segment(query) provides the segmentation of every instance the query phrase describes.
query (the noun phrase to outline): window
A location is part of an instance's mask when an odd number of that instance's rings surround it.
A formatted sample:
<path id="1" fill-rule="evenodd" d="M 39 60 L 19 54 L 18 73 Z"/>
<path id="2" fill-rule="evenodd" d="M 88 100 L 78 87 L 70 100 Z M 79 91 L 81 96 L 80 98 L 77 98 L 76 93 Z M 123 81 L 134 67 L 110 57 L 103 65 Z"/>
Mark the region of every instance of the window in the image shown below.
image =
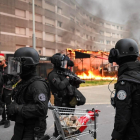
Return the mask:
<path id="1" fill-rule="evenodd" d="M 106 31 L 106 36 L 110 37 L 111 35 L 111 33 L 107 32 Z"/>
<path id="2" fill-rule="evenodd" d="M 76 35 L 79 35 L 80 37 L 80 31 L 78 30 L 76 30 Z"/>
<path id="3" fill-rule="evenodd" d="M 75 42 L 77 47 L 79 48 L 80 46 L 80 42 L 76 41 Z"/>
<path id="4" fill-rule="evenodd" d="M 92 36 L 90 36 L 90 40 L 92 40 Z"/>
<path id="5" fill-rule="evenodd" d="M 117 34 L 118 39 L 119 38 L 119 34 Z"/>
<path id="6" fill-rule="evenodd" d="M 106 43 L 108 46 L 110 43 L 110 41 L 107 40 Z"/>
<path id="7" fill-rule="evenodd" d="M 40 31 L 35 31 L 35 36 L 38 38 L 42 38 L 42 32 Z M 32 29 L 30 29 L 29 34 L 29 35 L 31 38 L 33 33 Z"/>
<path id="8" fill-rule="evenodd" d="M 42 38 L 42 32 L 40 31 L 35 31 L 37 39 L 38 38 Z"/>
<path id="9" fill-rule="evenodd" d="M 16 27 L 15 29 L 15 33 L 21 35 L 26 35 L 26 29 L 21 27 Z"/>
<path id="10" fill-rule="evenodd" d="M 116 42 L 114 41 L 112 41 L 112 43 L 114 46 Z"/>
<path id="11" fill-rule="evenodd" d="M 88 39 L 88 35 L 86 35 L 86 39 Z"/>
<path id="12" fill-rule="evenodd" d="M 73 47 L 75 44 L 75 43 L 72 39 L 70 43 Z"/>
<path id="13" fill-rule="evenodd" d="M 35 5 L 41 7 L 42 6 L 42 2 L 39 0 L 35 0 Z"/>
<path id="14" fill-rule="evenodd" d="M 117 26 L 117 29 L 119 29 L 119 26 Z"/>
<path id="15" fill-rule="evenodd" d="M 35 21 L 40 22 L 42 22 L 42 15 L 36 14 L 35 15 Z M 30 15 L 30 20 L 32 20 L 33 19 L 32 14 L 31 12 L 30 14 L 29 17 Z"/>
<path id="16" fill-rule="evenodd" d="M 42 16 L 41 15 L 37 15 L 36 13 L 35 17 L 35 21 L 40 22 L 42 22 Z"/>
<path id="17" fill-rule="evenodd" d="M 112 33 L 112 36 L 115 37 L 116 37 L 115 33 Z"/>
<path id="18" fill-rule="evenodd" d="M 59 36 L 57 36 L 57 41 L 60 42 L 62 42 L 62 36 L 57 35 Z"/>
<path id="19" fill-rule="evenodd" d="M 110 24 L 106 23 L 106 27 L 109 28 L 110 28 Z"/>
<path id="20" fill-rule="evenodd" d="M 74 28 L 70 28 L 70 30 L 73 34 L 75 29 Z"/>
<path id="21" fill-rule="evenodd" d="M 86 45 L 86 49 L 88 50 L 92 50 L 92 46 L 88 45 Z"/>
<path id="22" fill-rule="evenodd" d="M 76 21 L 77 25 L 80 25 L 80 21 L 76 20 L 78 21 Z"/>
<path id="23" fill-rule="evenodd" d="M 45 24 L 52 26 L 55 26 L 55 20 L 47 18 L 45 20 Z"/>
<path id="24" fill-rule="evenodd" d="M 87 44 L 86 47 L 87 51 L 89 48 L 89 46 Z"/>
<path id="25" fill-rule="evenodd" d="M 103 23 L 101 22 L 100 21 L 99 25 L 103 26 Z"/>
<path id="26" fill-rule="evenodd" d="M 98 32 L 102 35 L 104 35 L 104 32 L 102 31 Z"/>
<path id="27" fill-rule="evenodd" d="M 121 33 L 121 38 L 123 38 L 123 35 Z"/>
<path id="28" fill-rule="evenodd" d="M 100 43 L 103 44 L 104 44 L 104 40 L 100 40 Z"/>
<path id="29" fill-rule="evenodd" d="M 79 19 L 75 17 L 76 21 L 76 23 L 80 25 L 80 20 Z"/>
<path id="30" fill-rule="evenodd" d="M 58 21 L 57 24 L 58 27 L 62 27 L 62 22 Z"/>
<path id="31" fill-rule="evenodd" d="M 115 29 L 115 25 L 112 25 L 112 28 Z"/>
<path id="32" fill-rule="evenodd" d="M 26 46 L 22 45 L 16 44 L 16 50 L 20 48 L 24 47 Z"/>
<path id="33" fill-rule="evenodd" d="M 26 12 L 23 10 L 15 9 L 15 15 L 21 17 L 25 18 L 26 16 Z"/>
<path id="34" fill-rule="evenodd" d="M 87 30 L 89 30 L 89 26 L 87 24 Z"/>
<path id="35" fill-rule="evenodd" d="M 42 56 L 42 48 L 38 47 L 36 47 L 36 49 L 40 56 L 41 54 Z"/>
<path id="36" fill-rule="evenodd" d="M 58 14 L 62 14 L 62 8 L 58 7 L 57 8 L 57 12 Z"/>
<path id="37" fill-rule="evenodd" d="M 121 30 L 123 30 L 123 27 L 121 27 Z"/>
<path id="38" fill-rule="evenodd" d="M 45 56 L 53 56 L 51 55 L 55 54 L 55 50 L 51 49 L 46 49 L 45 53 L 46 51 Z"/>
<path id="39" fill-rule="evenodd" d="M 70 17 L 71 22 L 72 21 L 76 20 L 75 19 L 75 18 L 72 14 Z"/>
<path id="40" fill-rule="evenodd" d="M 46 41 L 54 42 L 55 40 L 55 35 L 53 34 L 46 33 Z"/>
<path id="41" fill-rule="evenodd" d="M 92 21 L 92 17 L 90 17 L 90 21 Z"/>
<path id="42" fill-rule="evenodd" d="M 27 0 L 21 0 L 19 1 L 28 2 L 28 0 Z"/>
<path id="43" fill-rule="evenodd" d="M 45 9 L 50 10 L 50 11 L 55 12 L 55 6 L 47 3 L 45 3 Z"/>

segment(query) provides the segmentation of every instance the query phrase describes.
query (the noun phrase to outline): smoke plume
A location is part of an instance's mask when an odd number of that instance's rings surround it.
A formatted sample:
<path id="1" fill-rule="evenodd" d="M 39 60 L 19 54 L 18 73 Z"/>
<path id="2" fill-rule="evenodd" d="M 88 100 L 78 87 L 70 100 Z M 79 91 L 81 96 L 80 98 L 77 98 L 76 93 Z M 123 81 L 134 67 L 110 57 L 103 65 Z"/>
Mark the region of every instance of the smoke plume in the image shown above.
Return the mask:
<path id="1" fill-rule="evenodd" d="M 140 1 L 138 0 L 76 0 L 82 7 L 91 13 L 96 16 L 115 23 L 125 24 L 130 33 L 128 36 L 129 37 L 134 39 L 140 44 L 140 10 L 139 12 L 140 6 Z"/>

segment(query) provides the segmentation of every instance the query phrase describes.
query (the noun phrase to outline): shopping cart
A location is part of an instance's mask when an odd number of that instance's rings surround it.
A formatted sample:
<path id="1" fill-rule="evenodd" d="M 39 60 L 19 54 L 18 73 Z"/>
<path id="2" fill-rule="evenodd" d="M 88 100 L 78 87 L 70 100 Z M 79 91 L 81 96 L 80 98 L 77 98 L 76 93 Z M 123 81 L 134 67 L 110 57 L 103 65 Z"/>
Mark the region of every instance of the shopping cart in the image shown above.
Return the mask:
<path id="1" fill-rule="evenodd" d="M 59 138 L 64 139 L 62 140 L 67 140 L 67 139 L 71 140 L 75 140 L 85 135 L 91 135 L 92 138 L 94 138 L 94 140 L 96 140 L 97 126 L 96 127 L 97 117 L 99 116 L 98 112 L 100 112 L 99 110 L 95 110 L 94 108 L 90 110 L 85 109 L 73 108 L 60 107 L 54 106 L 50 106 L 49 109 L 51 109 L 57 129 L 59 134 L 57 138 L 51 137 L 50 140 L 55 139 L 55 140 L 59 140 Z"/>

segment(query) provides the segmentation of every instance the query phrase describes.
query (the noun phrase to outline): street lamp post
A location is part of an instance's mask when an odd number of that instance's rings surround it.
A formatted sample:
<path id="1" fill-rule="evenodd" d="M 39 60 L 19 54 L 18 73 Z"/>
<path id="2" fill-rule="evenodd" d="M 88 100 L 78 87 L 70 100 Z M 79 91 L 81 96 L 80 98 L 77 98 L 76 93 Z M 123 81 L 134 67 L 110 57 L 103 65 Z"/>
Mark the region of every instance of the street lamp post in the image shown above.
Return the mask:
<path id="1" fill-rule="evenodd" d="M 35 4 L 34 0 L 32 0 L 32 10 L 33 24 L 33 29 L 32 40 L 33 48 L 36 49 L 36 43 L 35 30 Z"/>

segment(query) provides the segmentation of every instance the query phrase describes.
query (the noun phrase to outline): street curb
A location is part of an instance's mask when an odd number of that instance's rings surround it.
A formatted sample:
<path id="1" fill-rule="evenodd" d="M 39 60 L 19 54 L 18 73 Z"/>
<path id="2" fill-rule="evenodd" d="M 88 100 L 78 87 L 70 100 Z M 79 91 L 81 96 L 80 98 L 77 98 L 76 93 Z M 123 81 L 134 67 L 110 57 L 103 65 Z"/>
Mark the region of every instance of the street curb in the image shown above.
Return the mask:
<path id="1" fill-rule="evenodd" d="M 86 88 L 91 88 L 98 87 L 109 86 L 107 85 L 99 85 L 95 86 L 89 86 L 83 87 L 79 87 L 79 89 Z M 114 84 L 109 84 L 112 85 Z"/>
<path id="2" fill-rule="evenodd" d="M 102 104 L 111 105 L 111 103 L 107 102 L 105 103 L 85 103 L 85 105 L 89 105 Z"/>

